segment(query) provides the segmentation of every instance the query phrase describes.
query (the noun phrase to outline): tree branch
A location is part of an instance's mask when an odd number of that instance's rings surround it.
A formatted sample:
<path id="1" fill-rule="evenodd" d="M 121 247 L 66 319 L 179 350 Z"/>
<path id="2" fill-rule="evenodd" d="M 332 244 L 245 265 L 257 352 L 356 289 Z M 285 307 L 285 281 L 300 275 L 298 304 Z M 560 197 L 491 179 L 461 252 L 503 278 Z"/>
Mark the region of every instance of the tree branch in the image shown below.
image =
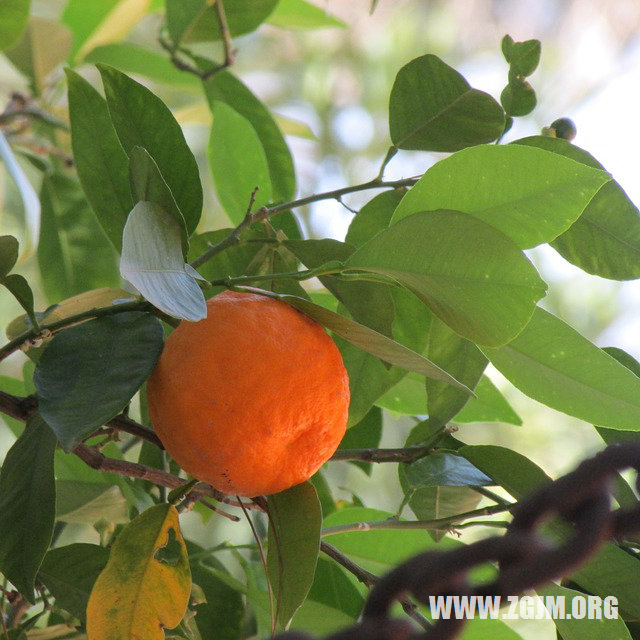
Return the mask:
<path id="1" fill-rule="evenodd" d="M 442 530 L 446 530 L 450 529 L 452 525 L 465 520 L 479 516 L 483 516 L 510 511 L 516 504 L 510 504 L 507 506 L 499 504 L 473 510 L 447 517 L 433 520 L 402 521 L 395 518 L 391 518 L 382 521 L 364 522 L 358 522 L 324 528 L 321 533 L 322 537 L 349 532 L 388 529 L 406 530 L 411 529 Z"/>
<path id="2" fill-rule="evenodd" d="M 335 461 L 358 461 L 376 463 L 411 463 L 431 453 L 432 447 L 418 446 L 412 446 L 405 448 L 400 448 L 378 449 L 374 448 L 356 449 L 347 449 L 337 450 L 333 455 L 330 460 Z"/>
<path id="3" fill-rule="evenodd" d="M 363 568 L 341 552 L 335 547 L 321 540 L 320 547 L 321 551 L 323 552 L 351 573 L 363 584 L 370 589 L 379 581 L 379 577 Z M 408 597 L 401 597 L 398 600 L 406 613 L 418 623 L 425 630 L 431 627 L 430 623 L 420 614 L 416 605 Z"/>

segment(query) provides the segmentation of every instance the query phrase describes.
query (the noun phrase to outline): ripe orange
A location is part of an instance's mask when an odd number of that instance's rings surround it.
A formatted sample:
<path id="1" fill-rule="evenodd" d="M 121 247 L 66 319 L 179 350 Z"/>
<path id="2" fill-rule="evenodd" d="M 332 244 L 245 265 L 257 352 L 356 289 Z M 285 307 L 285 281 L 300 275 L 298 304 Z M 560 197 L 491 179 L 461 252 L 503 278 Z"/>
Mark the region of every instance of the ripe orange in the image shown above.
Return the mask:
<path id="1" fill-rule="evenodd" d="M 147 384 L 149 411 L 155 430 L 169 453 L 187 472 L 227 494 L 249 496 L 272 494 L 305 481 L 333 454 L 345 432 L 350 395 L 347 374 L 339 351 L 322 326 L 283 302 L 259 295 L 226 291 L 208 300 L 208 318 L 195 323 L 183 321 L 169 337 L 156 367 Z"/>

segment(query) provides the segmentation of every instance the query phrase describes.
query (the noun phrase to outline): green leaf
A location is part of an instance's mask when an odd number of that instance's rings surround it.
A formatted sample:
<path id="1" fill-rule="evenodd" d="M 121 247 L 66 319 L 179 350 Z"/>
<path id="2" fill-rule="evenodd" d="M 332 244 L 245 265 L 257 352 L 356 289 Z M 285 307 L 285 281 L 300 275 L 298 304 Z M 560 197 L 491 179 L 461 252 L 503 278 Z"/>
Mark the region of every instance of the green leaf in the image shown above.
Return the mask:
<path id="1" fill-rule="evenodd" d="M 38 414 L 34 414 L 28 421 L 23 433 L 7 453 L 0 474 L 0 569 L 5 577 L 15 586 L 30 603 L 35 603 L 34 585 L 35 577 L 52 538 L 55 513 L 55 494 L 53 460 L 56 439 L 50 428 Z"/>
<path id="2" fill-rule="evenodd" d="M 536 93 L 527 81 L 516 78 L 510 81 L 501 94 L 500 99 L 502 105 L 506 113 L 510 117 L 512 116 L 519 117 L 527 115 L 533 111 L 537 103 Z"/>
<path id="3" fill-rule="evenodd" d="M 32 89 L 36 95 L 40 95 L 45 87 L 47 78 L 52 71 L 65 60 L 71 48 L 71 34 L 66 27 L 58 22 L 37 16 L 31 16 L 27 26 L 18 42 L 6 55 L 17 68 L 31 80 Z"/>
<path id="4" fill-rule="evenodd" d="M 272 188 L 266 154 L 258 135 L 249 121 L 225 103 L 216 101 L 212 104 L 213 122 L 208 148 L 209 161 L 217 195 L 233 224 L 239 224 L 247 213 L 253 192 L 257 188 L 252 210 L 256 210 L 270 201 L 272 197 Z"/>
<path id="5" fill-rule="evenodd" d="M 111 122 L 106 102 L 88 82 L 70 69 L 66 69 L 69 95 L 69 109 L 74 160 L 80 181 L 87 198 L 106 234 L 117 250 L 121 250 L 123 229 L 130 211 L 133 206 L 129 185 L 127 156 L 122 148 Z"/>
<path id="6" fill-rule="evenodd" d="M 608 619 L 604 618 L 599 619 L 589 617 L 582 619 L 570 618 L 566 616 L 553 621 L 563 640 L 583 640 L 587 638 L 591 640 L 633 640 L 623 619 L 617 617 Z M 543 588 L 537 590 L 538 595 L 544 597 L 562 597 L 565 601 L 565 606 L 569 610 L 573 597 L 589 597 L 581 592 L 551 583 Z"/>
<path id="7" fill-rule="evenodd" d="M 392 325 L 395 313 L 393 300 L 390 287 L 382 284 L 362 281 L 346 281 L 333 276 L 319 276 L 320 281 L 347 309 L 354 320 L 388 336 L 392 336 Z M 285 241 L 285 246 L 308 268 L 317 268 L 334 260 L 341 262 L 347 259 L 356 250 L 352 246 L 330 239 L 312 240 L 293 240 Z"/>
<path id="8" fill-rule="evenodd" d="M 485 369 L 488 361 L 476 345 L 466 340 L 455 333 L 445 324 L 435 317 L 430 324 L 429 339 L 426 355 L 444 369 L 463 382 L 471 389 L 475 388 Z M 458 390 L 433 380 L 426 380 L 427 405 L 430 423 L 443 426 L 460 411 L 471 398 Z"/>
<path id="9" fill-rule="evenodd" d="M 55 302 L 94 288 L 118 286 L 119 282 L 117 255 L 89 207 L 79 184 L 72 178 L 62 174 L 47 174 L 43 180 L 40 197 L 42 206 L 41 232 L 38 248 L 38 261 L 43 288 L 50 302 Z"/>
<path id="10" fill-rule="evenodd" d="M 379 529 L 375 530 L 333 534 L 324 538 L 357 563 L 376 574 L 382 574 L 414 555 L 432 549 L 449 549 L 457 547 L 461 544 L 451 539 L 444 539 L 436 546 L 425 530 L 404 530 Z M 333 526 L 370 521 L 380 521 L 395 517 L 392 513 L 360 507 L 350 507 L 336 511 L 323 519 L 323 529 Z"/>
<path id="11" fill-rule="evenodd" d="M 201 216 L 202 204 L 202 191 L 197 163 L 185 140 L 183 132 L 168 108 L 161 100 L 145 87 L 113 68 L 99 63 L 98 68 L 101 74 L 110 115 L 118 137 L 126 153 L 130 155 L 135 147 L 144 147 L 155 161 L 174 198 L 184 217 L 189 234 L 193 233 Z"/>
<path id="12" fill-rule="evenodd" d="M 76 617 L 82 622 L 86 624 L 86 608 L 91 590 L 99 574 L 105 568 L 110 552 L 105 548 L 95 544 L 75 543 L 69 545 L 50 550 L 45 556 L 38 573 L 38 577 L 56 599 L 56 606 L 62 608 Z"/>
<path id="13" fill-rule="evenodd" d="M 267 22 L 272 25 L 288 29 L 314 29 L 338 27 L 344 28 L 346 25 L 343 21 L 329 14 L 328 9 L 321 8 L 304 0 L 279 0 L 275 9 L 268 18 Z"/>
<path id="14" fill-rule="evenodd" d="M 379 446 L 382 433 L 382 411 L 377 407 L 373 407 L 358 423 L 348 428 L 338 448 L 339 450 L 344 449 L 375 448 Z M 355 461 L 352 463 L 359 467 L 369 475 L 371 475 L 372 464 L 359 461 Z"/>
<path id="15" fill-rule="evenodd" d="M 445 452 L 435 452 L 406 466 L 406 478 L 410 487 L 415 488 L 430 486 L 483 486 L 493 484 L 492 480 L 465 459 L 457 455 Z"/>
<path id="16" fill-rule="evenodd" d="M 2 235 L 0 238 L 0 277 L 6 276 L 13 268 L 17 262 L 19 249 L 19 244 L 16 238 L 10 235 Z"/>
<path id="17" fill-rule="evenodd" d="M 182 230 L 172 217 L 156 204 L 142 201 L 136 204 L 131 213 L 124 228 L 122 255 L 120 266 L 121 275 L 138 289 L 143 296 L 159 309 L 174 317 L 194 321 L 198 321 L 206 316 L 206 305 L 202 291 L 195 280 L 202 277 L 183 260 L 183 237 Z"/>
<path id="18" fill-rule="evenodd" d="M 173 42 L 177 44 L 181 42 L 203 42 L 217 40 L 222 37 L 216 9 L 206 0 L 166 0 L 166 12 L 167 26 Z M 263 22 L 267 19 L 277 4 L 279 0 L 236 0 L 224 4 L 224 11 L 230 34 L 233 37 L 254 31 Z"/>
<path id="19" fill-rule="evenodd" d="M 487 376 L 483 375 L 474 390 L 475 397 L 470 398 L 461 411 L 453 417 L 453 421 L 458 423 L 481 422 L 501 422 L 518 426 L 522 425 L 522 420 L 504 397 Z"/>
<path id="20" fill-rule="evenodd" d="M 194 608 L 196 612 L 196 624 L 202 638 L 214 638 L 218 640 L 236 640 L 240 637 L 245 611 L 243 599 L 240 593 L 229 586 L 208 569 L 208 564 L 212 564 L 219 571 L 225 571 L 223 565 L 212 556 L 206 559 L 207 564 L 191 562 L 191 570 L 193 582 L 201 589 L 206 599 L 204 603 L 197 604 Z M 201 550 L 191 543 L 187 543 L 188 549 Z"/>
<path id="21" fill-rule="evenodd" d="M 156 318 L 148 314 L 137 312 L 126 312 L 99 318 L 74 326 L 56 334 L 45 350 L 36 367 L 34 381 L 38 393 L 40 413 L 54 431 L 66 451 L 70 451 L 79 442 L 121 411 L 151 372 L 162 348 L 162 326 Z"/>
<path id="22" fill-rule="evenodd" d="M 124 38 L 129 32 L 146 14 L 152 0 L 102 0 L 96 3 L 87 3 L 83 0 L 68 0 L 62 15 L 62 21 L 71 29 L 73 36 L 73 48 L 70 56 L 70 60 L 77 62 L 96 46 L 110 43 Z"/>
<path id="23" fill-rule="evenodd" d="M 510 70 L 519 76 L 526 77 L 531 75 L 537 68 L 540 60 L 541 52 L 541 45 L 540 41 L 535 39 L 519 42 L 515 42 L 509 35 L 505 35 L 502 41 L 502 51 L 505 59 L 510 65 Z"/>
<path id="24" fill-rule="evenodd" d="M 464 77 L 437 57 L 430 54 L 413 60 L 403 67 L 398 73 L 391 92 L 389 107 L 389 122 L 392 142 L 400 149 L 413 149 L 431 151 L 456 151 L 470 146 L 493 141 L 501 135 L 505 124 L 504 112 L 498 103 L 488 94 L 471 87 Z"/>
<path id="25" fill-rule="evenodd" d="M 0 3 L 0 50 L 8 49 L 17 42 L 26 26 L 29 17 L 30 5 L 30 0 L 2 0 Z"/>
<path id="26" fill-rule="evenodd" d="M 262 144 L 268 165 L 274 201 L 289 201 L 295 196 L 296 186 L 295 172 L 291 153 L 275 120 L 265 105 L 237 78 L 227 70 L 223 70 L 213 76 L 203 83 L 206 98 L 212 108 L 215 102 L 223 102 L 233 109 L 251 124 Z"/>
<path id="27" fill-rule="evenodd" d="M 620 609 L 637 618 L 640 614 L 640 591 L 637 584 L 637 576 L 640 569 L 640 561 L 622 549 L 612 544 L 606 544 L 593 559 L 575 572 L 569 577 L 588 592 L 604 597 L 612 595 L 618 598 Z M 488 445 L 462 446 L 458 452 L 509 492 L 515 499 L 519 500 L 552 480 L 543 471 L 526 457 L 503 447 Z M 552 524 L 551 528 L 558 533 L 558 528 Z"/>
<path id="28" fill-rule="evenodd" d="M 269 537 L 267 558 L 268 576 L 273 588 L 276 610 L 276 623 L 279 628 L 285 629 L 296 611 L 304 601 L 313 582 L 319 549 L 322 513 L 315 489 L 308 481 L 285 491 L 268 497 L 269 516 Z"/>
<path id="29" fill-rule="evenodd" d="M 284 294 L 278 297 L 300 311 L 309 316 L 343 338 L 365 351 L 385 361 L 411 371 L 442 380 L 463 390 L 467 388 L 427 359 L 417 353 L 377 332 L 347 318 L 304 299 Z"/>
<path id="30" fill-rule="evenodd" d="M 157 165 L 146 149 L 139 147 L 134 147 L 130 154 L 129 165 L 131 192 L 135 202 L 146 201 L 156 204 L 172 217 L 179 227 L 181 231 L 183 253 L 186 257 L 189 246 L 188 233 L 184 217 L 173 196 Z"/>
<path id="31" fill-rule="evenodd" d="M 546 287 L 531 264 L 511 240 L 495 229 L 474 217 L 455 211 L 433 211 L 419 213 L 403 219 L 379 234 L 357 250 L 345 264 L 347 268 L 376 273 L 392 278 L 410 289 L 437 315 L 457 333 L 479 344 L 492 345 L 504 344 L 517 335 L 529 321 L 537 300 L 544 296 Z"/>
<path id="32" fill-rule="evenodd" d="M 14 296 L 30 318 L 33 324 L 34 314 L 34 299 L 33 294 L 29 285 L 25 278 L 21 275 L 17 274 L 11 274 L 0 279 L 0 284 L 4 285 Z"/>
<path id="33" fill-rule="evenodd" d="M 364 598 L 347 575 L 342 567 L 333 561 L 320 556 L 318 560 L 313 584 L 308 595 L 309 599 L 345 613 L 355 620 L 360 616 L 364 603 Z"/>
<path id="34" fill-rule="evenodd" d="M 398 206 L 407 190 L 397 190 L 383 191 L 362 207 L 350 224 L 346 235 L 345 242 L 355 247 L 359 247 L 389 226 L 395 210 Z"/>
<path id="35" fill-rule="evenodd" d="M 568 228 L 578 218 L 601 187 L 611 179 L 608 174 L 547 151 L 519 145 L 478 146 L 460 152 L 433 165 L 405 196 L 393 216 L 392 224 L 419 211 L 450 209 L 465 212 L 496 228 L 509 237 L 521 248 L 529 248 L 552 240 Z"/>
<path id="36" fill-rule="evenodd" d="M 625 367 L 552 314 L 537 307 L 531 321 L 519 336 L 509 344 L 496 349 L 482 348 L 485 354 L 496 368 L 525 394 L 553 408 L 591 423 L 618 429 L 640 430 L 640 379 Z"/>
<path id="37" fill-rule="evenodd" d="M 375 404 L 395 413 L 414 416 L 427 414 L 427 397 L 424 377 L 414 373 L 409 373 L 376 400 Z"/>
<path id="38" fill-rule="evenodd" d="M 551 243 L 552 247 L 569 262 L 591 274 L 615 280 L 632 280 L 640 277 L 640 212 L 617 182 L 613 180 L 606 184 L 599 190 L 573 225 Z M 603 169 L 602 165 L 587 152 L 565 140 L 542 135 L 516 140 L 514 144 L 538 147 L 569 158 L 588 166 Z"/>
<path id="39" fill-rule="evenodd" d="M 93 64 L 102 63 L 116 68 L 125 73 L 145 76 L 157 83 L 175 85 L 195 90 L 199 87 L 199 79 L 193 74 L 184 72 L 178 69 L 171 63 L 166 54 L 157 52 L 129 42 L 122 42 L 95 47 L 85 58 L 84 62 Z"/>
<path id="40" fill-rule="evenodd" d="M 129 511 L 128 504 L 118 486 L 92 482 L 85 482 L 65 480 L 57 480 L 56 485 L 57 502 L 56 507 L 56 519 L 63 522 L 69 523 L 93 525 L 102 520 L 110 523 L 121 524 L 129 521 Z"/>

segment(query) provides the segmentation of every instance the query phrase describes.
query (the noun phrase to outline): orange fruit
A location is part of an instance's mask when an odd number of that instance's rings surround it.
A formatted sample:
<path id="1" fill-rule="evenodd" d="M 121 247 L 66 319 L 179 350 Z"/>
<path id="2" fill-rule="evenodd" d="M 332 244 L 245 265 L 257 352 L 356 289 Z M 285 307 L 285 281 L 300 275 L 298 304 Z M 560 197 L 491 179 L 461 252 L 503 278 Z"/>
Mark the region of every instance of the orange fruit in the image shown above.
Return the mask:
<path id="1" fill-rule="evenodd" d="M 254 496 L 276 493 L 307 480 L 336 450 L 345 432 L 350 394 L 347 374 L 339 350 L 322 326 L 285 303 L 260 295 L 227 291 L 208 300 L 208 318 L 195 323 L 183 321 L 168 338 L 156 367 L 146 385 L 150 416 L 156 432 L 169 453 L 188 473 L 229 495 Z"/>

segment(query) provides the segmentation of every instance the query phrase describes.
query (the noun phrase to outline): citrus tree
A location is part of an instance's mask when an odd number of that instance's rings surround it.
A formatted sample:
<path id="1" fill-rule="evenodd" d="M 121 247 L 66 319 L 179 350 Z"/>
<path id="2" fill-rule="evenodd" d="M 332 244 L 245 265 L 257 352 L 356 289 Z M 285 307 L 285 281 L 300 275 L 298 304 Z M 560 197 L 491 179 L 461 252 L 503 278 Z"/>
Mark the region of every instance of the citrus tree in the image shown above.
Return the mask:
<path id="1" fill-rule="evenodd" d="M 0 403 L 10 445 L 0 473 L 0 610 L 2 638 L 224 638 L 264 637 L 287 628 L 323 635 L 353 624 L 361 613 L 368 588 L 397 563 L 425 549 L 458 549 L 465 526 L 504 527 L 515 504 L 550 478 L 528 458 L 504 446 L 466 444 L 454 435 L 459 423 L 521 421 L 485 371 L 490 364 L 532 399 L 595 426 L 604 443 L 627 443 L 640 427 L 640 364 L 619 348 L 600 349 L 541 305 L 548 288 L 525 252 L 545 243 L 588 274 L 618 281 L 640 277 L 640 218 L 624 191 L 589 152 L 573 145 L 574 124 L 561 117 L 536 136 L 509 138 L 512 123 L 536 108 L 536 95 L 528 80 L 540 62 L 540 41 L 503 38 L 501 46 L 509 71 L 499 98 L 474 87 L 444 60 L 424 51 L 399 69 L 389 93 L 389 147 L 370 180 L 319 193 L 297 194 L 293 159 L 283 132 L 296 125 L 273 114 L 233 70 L 238 37 L 269 23 L 284 28 L 340 27 L 340 22 L 306 0 L 68 1 L 55 21 L 30 14 L 29 0 L 0 0 L 0 48 L 27 90 L 10 95 L 0 116 L 0 151 L 15 235 L 0 236 L 0 278 L 3 306 L 14 296 L 25 312 L 7 326 Z M 553 592 L 617 597 L 620 619 L 558 621 L 562 638 L 634 638 L 640 611 L 640 566 L 635 539 L 609 543 Z M 394 514 L 374 502 L 336 500 L 335 465 L 357 465 L 366 474 L 383 462 L 396 468 L 403 496 Z M 342 241 L 303 236 L 297 215 L 306 205 L 367 192 Z M 193 152 L 178 120 L 183 92 L 192 96 L 198 116 L 210 122 L 210 138 Z M 389 180 L 384 173 L 393 158 L 411 150 L 435 152 L 438 160 L 421 175 Z M 379 448 L 388 415 L 411 415 L 414 425 L 402 448 Z M 501 620 L 476 620 L 467 625 L 467 638 L 520 638 Z M 620 475 L 614 497 L 622 507 L 638 504 L 633 487 Z M 400 604 L 416 624 L 429 625 L 420 606 L 405 597 Z M 201 532 L 191 537 L 185 519 L 196 515 Z M 126 35 L 134 29 L 149 36 L 144 47 Z M 216 228 L 210 210 L 223 211 L 228 223 Z M 203 193 L 201 177 L 213 182 L 216 200 Z M 227 521 L 238 522 L 231 542 L 220 526 Z M 157 94 L 163 86 L 172 110 Z"/>

